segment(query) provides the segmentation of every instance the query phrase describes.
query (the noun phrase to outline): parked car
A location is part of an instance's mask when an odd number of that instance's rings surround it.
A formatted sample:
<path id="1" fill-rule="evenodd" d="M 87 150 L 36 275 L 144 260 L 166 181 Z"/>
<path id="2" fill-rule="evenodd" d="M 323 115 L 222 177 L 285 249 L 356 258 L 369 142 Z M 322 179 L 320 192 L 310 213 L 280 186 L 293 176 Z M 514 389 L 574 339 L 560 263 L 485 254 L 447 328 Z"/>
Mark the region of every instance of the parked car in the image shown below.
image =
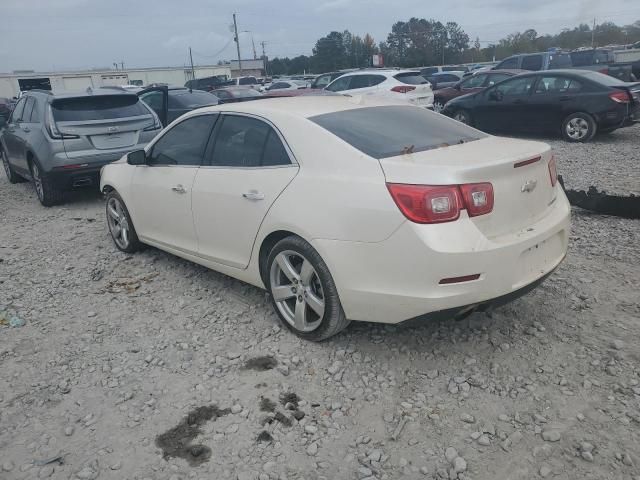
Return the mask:
<path id="1" fill-rule="evenodd" d="M 292 79 L 290 80 L 280 80 L 273 82 L 270 86 L 265 89 L 266 91 L 281 90 L 292 90 L 303 89 L 308 88 L 309 84 L 306 80 L 298 80 Z"/>
<path id="2" fill-rule="evenodd" d="M 241 86 L 245 86 L 258 85 L 258 82 L 255 76 L 242 76 L 240 77 L 232 78 L 230 81 L 230 85 Z"/>
<path id="3" fill-rule="evenodd" d="M 136 151 L 104 168 L 100 185 L 106 196 L 106 220 L 117 249 L 133 253 L 143 242 L 267 290 L 282 324 L 304 339 L 319 341 L 341 332 L 351 320 L 394 323 L 417 317 L 450 318 L 511 300 L 535 287 L 560 264 L 567 251 L 570 206 L 556 178 L 555 163 L 548 144 L 493 137 L 425 109 L 374 100 L 355 102 L 341 96 L 309 97 L 264 100 L 213 107 L 191 112 L 163 132 L 145 149 Z"/>
<path id="4" fill-rule="evenodd" d="M 137 93 L 141 100 L 145 103 L 155 112 L 164 127 L 182 115 L 192 110 L 206 106 L 218 105 L 219 101 L 217 96 L 205 91 L 188 89 L 183 87 L 165 86 L 158 86 L 144 89 Z"/>
<path id="5" fill-rule="evenodd" d="M 252 100 L 263 97 L 262 93 L 250 87 L 225 87 L 223 88 L 216 89 L 209 92 L 218 98 L 220 104 L 227 103 L 232 103 Z"/>
<path id="6" fill-rule="evenodd" d="M 495 70 L 509 70 L 518 69 L 532 71 L 549 70 L 553 69 L 572 68 L 572 62 L 569 54 L 565 52 L 545 52 L 526 54 L 513 55 L 503 60 L 492 68 Z"/>
<path id="7" fill-rule="evenodd" d="M 485 131 L 560 132 L 565 140 L 572 142 L 587 142 L 598 132 L 610 132 L 640 120 L 640 83 L 626 83 L 597 72 L 574 70 L 553 70 L 522 74 L 497 84 L 481 92 L 452 99 L 445 105 L 443 113 L 455 119 Z"/>
<path id="8" fill-rule="evenodd" d="M 64 191 L 78 187 L 97 186 L 101 167 L 121 157 L 124 153 L 141 148 L 154 137 L 161 127 L 158 117 L 134 94 L 125 92 L 119 89 L 90 89 L 75 93 L 53 93 L 49 91 L 32 90 L 25 93 L 18 102 L 9 119 L 5 129 L 0 134 L 0 152 L 5 171 L 10 182 L 17 183 L 25 179 L 33 182 L 39 201 L 45 206 L 50 206 L 61 201 Z"/>
<path id="9" fill-rule="evenodd" d="M 436 73 L 444 72 L 459 71 L 467 72 L 469 70 L 467 66 L 453 65 L 449 65 L 447 66 L 435 66 L 423 67 L 419 68 L 420 74 L 426 78 L 427 77 L 432 75 Z"/>
<path id="10" fill-rule="evenodd" d="M 439 72 L 425 78 L 428 80 L 431 85 L 431 89 L 435 91 L 440 89 L 450 87 L 456 84 L 462 79 L 465 72 L 459 71 L 452 71 L 450 72 Z"/>
<path id="11" fill-rule="evenodd" d="M 506 79 L 521 73 L 527 72 L 523 70 L 477 70 L 474 74 L 458 82 L 450 87 L 439 89 L 434 93 L 434 111 L 441 112 L 447 102 L 452 99 L 464 95 L 480 91 Z"/>
<path id="12" fill-rule="evenodd" d="M 571 59 L 573 68 L 596 71 L 600 73 L 606 74 L 626 82 L 631 81 L 633 73 L 633 66 L 631 62 L 623 63 L 616 63 L 614 56 L 614 51 L 610 49 L 598 48 L 594 49 L 581 49 L 570 52 Z"/>
<path id="13" fill-rule="evenodd" d="M 8 98 L 0 97 L 0 128 L 2 128 L 7 121 L 13 108 L 13 102 Z"/>
<path id="14" fill-rule="evenodd" d="M 399 102 L 405 102 L 415 105 L 429 108 L 433 108 L 433 94 L 430 84 L 418 71 L 410 70 L 391 70 L 373 69 L 371 70 L 360 70 L 345 74 L 339 77 L 326 87 L 326 90 L 343 94 L 355 95 L 376 96 Z"/>
<path id="15" fill-rule="evenodd" d="M 200 90 L 209 91 L 227 85 L 231 85 L 232 83 L 226 75 L 215 75 L 212 76 L 189 80 L 183 85 L 186 87 L 195 90 Z"/>

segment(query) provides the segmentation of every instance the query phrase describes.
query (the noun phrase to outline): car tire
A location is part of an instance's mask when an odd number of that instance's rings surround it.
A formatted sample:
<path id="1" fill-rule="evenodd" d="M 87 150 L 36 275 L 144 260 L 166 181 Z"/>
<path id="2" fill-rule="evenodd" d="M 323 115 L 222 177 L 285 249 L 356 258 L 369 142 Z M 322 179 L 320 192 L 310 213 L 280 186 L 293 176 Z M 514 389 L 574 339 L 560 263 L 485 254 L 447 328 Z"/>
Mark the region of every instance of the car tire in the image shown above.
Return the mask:
<path id="1" fill-rule="evenodd" d="M 433 107 L 433 111 L 437 113 L 442 113 L 445 103 L 441 98 L 436 97 L 434 100 Z"/>
<path id="2" fill-rule="evenodd" d="M 308 242 L 297 236 L 289 236 L 278 242 L 272 249 L 267 259 L 265 276 L 268 290 L 275 310 L 285 327 L 303 339 L 317 342 L 325 340 L 337 334 L 348 326 L 349 322 L 343 311 L 336 286 L 327 266 L 319 254 Z"/>
<path id="3" fill-rule="evenodd" d="M 565 141 L 576 143 L 590 141 L 595 135 L 597 131 L 597 125 L 593 117 L 587 113 L 581 112 L 576 112 L 567 116 L 562 123 L 561 132 Z"/>
<path id="4" fill-rule="evenodd" d="M 63 191 L 58 188 L 53 184 L 52 180 L 43 173 L 39 164 L 34 159 L 30 163 L 31 174 L 38 199 L 43 206 L 48 207 L 61 203 L 63 199 Z"/>
<path id="5" fill-rule="evenodd" d="M 471 115 L 467 110 L 460 109 L 460 110 L 455 111 L 452 116 L 453 119 L 458 121 L 464 124 L 471 126 L 473 125 L 473 123 Z"/>
<path id="6" fill-rule="evenodd" d="M 17 174 L 13 169 L 9 163 L 7 156 L 4 151 L 4 149 L 0 148 L 0 154 L 5 172 L 9 182 L 12 184 L 20 183 L 25 181 L 25 179 Z"/>
<path id="7" fill-rule="evenodd" d="M 105 205 L 108 228 L 115 245 L 120 251 L 128 253 L 133 253 L 141 249 L 142 245 L 138 238 L 136 231 L 127 208 L 124 202 L 118 193 L 114 190 L 107 193 Z"/>

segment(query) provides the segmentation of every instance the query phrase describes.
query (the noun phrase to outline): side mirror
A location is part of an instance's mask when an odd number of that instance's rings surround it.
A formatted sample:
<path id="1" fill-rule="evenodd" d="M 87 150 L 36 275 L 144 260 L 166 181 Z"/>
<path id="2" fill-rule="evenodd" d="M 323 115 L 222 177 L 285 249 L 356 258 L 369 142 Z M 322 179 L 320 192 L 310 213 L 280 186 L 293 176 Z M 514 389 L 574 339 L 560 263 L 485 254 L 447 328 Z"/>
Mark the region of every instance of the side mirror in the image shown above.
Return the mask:
<path id="1" fill-rule="evenodd" d="M 127 154 L 127 163 L 130 165 L 146 165 L 146 154 L 144 150 L 137 150 L 131 152 Z"/>
<path id="2" fill-rule="evenodd" d="M 496 89 L 492 90 L 491 90 L 489 94 L 489 99 L 492 100 L 496 101 L 500 101 L 503 99 L 503 95 L 502 92 L 501 92 Z"/>

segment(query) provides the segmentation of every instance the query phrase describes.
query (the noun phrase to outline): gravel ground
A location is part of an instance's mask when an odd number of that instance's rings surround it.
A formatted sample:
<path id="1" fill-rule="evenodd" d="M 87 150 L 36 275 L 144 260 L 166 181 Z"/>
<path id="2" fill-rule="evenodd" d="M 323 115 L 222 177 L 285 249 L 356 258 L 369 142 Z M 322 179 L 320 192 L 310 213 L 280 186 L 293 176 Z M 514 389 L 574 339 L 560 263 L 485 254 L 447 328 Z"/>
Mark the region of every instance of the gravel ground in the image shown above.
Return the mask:
<path id="1" fill-rule="evenodd" d="M 101 198 L 92 193 L 75 194 L 66 205 L 47 209 L 40 207 L 29 184 L 11 185 L 0 177 L 0 309 L 27 321 L 23 327 L 0 325 L 0 479 L 16 479 L 329 479 L 640 479 L 640 272 L 640 222 L 574 211 L 569 257 L 539 289 L 489 315 L 476 314 L 467 319 L 402 327 L 357 323 L 322 345 L 301 341 L 281 327 L 262 291 L 151 248 L 133 256 L 117 252 L 107 233 Z M 594 184 L 623 192 L 638 192 L 638 127 L 615 133 L 589 145 L 568 145 L 553 139 L 560 169 L 571 188 Z"/>

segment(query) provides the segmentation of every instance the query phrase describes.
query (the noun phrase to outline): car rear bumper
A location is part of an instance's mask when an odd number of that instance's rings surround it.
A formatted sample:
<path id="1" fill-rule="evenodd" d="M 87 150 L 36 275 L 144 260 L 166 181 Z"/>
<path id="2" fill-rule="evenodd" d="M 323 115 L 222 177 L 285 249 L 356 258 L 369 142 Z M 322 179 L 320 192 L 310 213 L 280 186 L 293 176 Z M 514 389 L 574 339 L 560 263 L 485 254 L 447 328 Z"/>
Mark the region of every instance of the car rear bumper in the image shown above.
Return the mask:
<path id="1" fill-rule="evenodd" d="M 489 304 L 526 293 L 526 289 L 542 279 L 556 268 L 566 255 L 569 234 L 570 208 L 564 192 L 558 187 L 556 200 L 544 216 L 518 232 L 490 239 L 484 236 L 470 219 L 461 217 L 458 221 L 434 225 L 418 225 L 407 221 L 385 241 L 377 243 L 350 242 L 331 240 L 316 240 L 312 242 L 328 265 L 336 284 L 345 313 L 348 319 L 388 323 L 398 323 L 428 314 L 432 316 L 455 316 L 470 308 L 485 308 Z M 473 280 L 442 284 L 442 280 L 478 274 L 479 278 Z"/>

